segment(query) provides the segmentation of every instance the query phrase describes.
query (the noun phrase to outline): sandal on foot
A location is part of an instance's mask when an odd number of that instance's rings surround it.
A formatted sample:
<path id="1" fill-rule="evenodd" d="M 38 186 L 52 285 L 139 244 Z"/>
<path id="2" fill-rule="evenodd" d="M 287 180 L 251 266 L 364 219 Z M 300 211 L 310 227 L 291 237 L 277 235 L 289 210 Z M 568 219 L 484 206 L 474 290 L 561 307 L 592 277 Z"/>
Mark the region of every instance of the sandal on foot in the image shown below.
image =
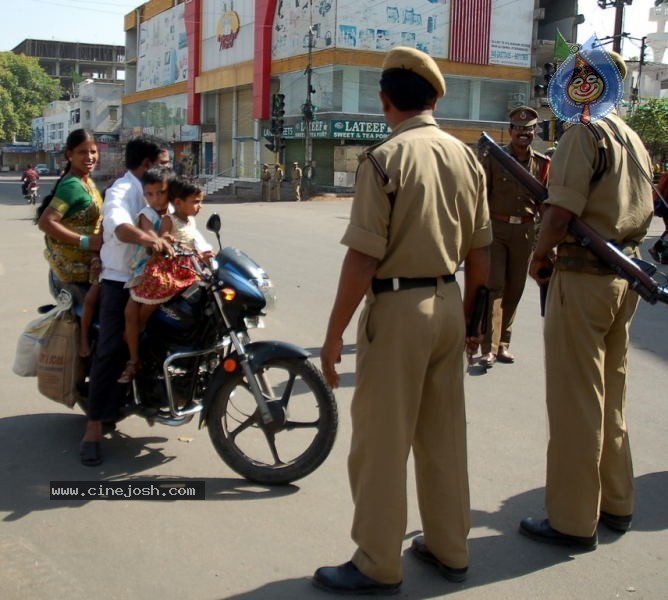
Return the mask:
<path id="1" fill-rule="evenodd" d="M 100 442 L 85 441 L 81 443 L 80 449 L 81 463 L 85 466 L 95 466 L 100 465 L 103 461 L 100 448 Z"/>
<path id="2" fill-rule="evenodd" d="M 118 383 L 125 384 L 131 383 L 134 377 L 139 369 L 139 365 L 138 361 L 127 361 L 126 366 L 123 372 L 117 381 Z"/>

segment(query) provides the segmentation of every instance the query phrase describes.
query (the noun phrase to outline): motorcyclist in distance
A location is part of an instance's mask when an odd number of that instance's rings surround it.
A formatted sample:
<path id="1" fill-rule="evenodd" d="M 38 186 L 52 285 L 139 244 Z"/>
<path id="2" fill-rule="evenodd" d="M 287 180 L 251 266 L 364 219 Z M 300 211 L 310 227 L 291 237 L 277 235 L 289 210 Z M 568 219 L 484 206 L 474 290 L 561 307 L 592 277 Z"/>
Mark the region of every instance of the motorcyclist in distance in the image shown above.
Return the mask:
<path id="1" fill-rule="evenodd" d="M 31 164 L 28 164 L 26 169 L 23 173 L 21 178 L 22 184 L 22 194 L 24 197 L 27 196 L 31 184 L 36 183 L 39 179 L 39 174 L 33 169 Z"/>

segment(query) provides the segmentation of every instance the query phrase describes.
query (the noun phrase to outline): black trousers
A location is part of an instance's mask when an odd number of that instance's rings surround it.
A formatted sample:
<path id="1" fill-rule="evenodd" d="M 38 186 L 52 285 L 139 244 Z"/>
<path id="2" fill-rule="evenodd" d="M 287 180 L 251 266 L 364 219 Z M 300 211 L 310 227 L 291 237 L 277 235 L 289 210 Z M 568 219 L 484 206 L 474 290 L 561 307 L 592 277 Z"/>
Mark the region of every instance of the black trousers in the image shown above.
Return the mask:
<path id="1" fill-rule="evenodd" d="M 123 339 L 125 325 L 124 312 L 129 296 L 129 291 L 122 282 L 102 280 L 99 313 L 100 330 L 90 374 L 89 401 L 89 419 L 97 421 L 114 420 L 118 418 L 120 403 L 127 389 L 126 385 L 117 383 L 129 355 L 127 346 Z"/>

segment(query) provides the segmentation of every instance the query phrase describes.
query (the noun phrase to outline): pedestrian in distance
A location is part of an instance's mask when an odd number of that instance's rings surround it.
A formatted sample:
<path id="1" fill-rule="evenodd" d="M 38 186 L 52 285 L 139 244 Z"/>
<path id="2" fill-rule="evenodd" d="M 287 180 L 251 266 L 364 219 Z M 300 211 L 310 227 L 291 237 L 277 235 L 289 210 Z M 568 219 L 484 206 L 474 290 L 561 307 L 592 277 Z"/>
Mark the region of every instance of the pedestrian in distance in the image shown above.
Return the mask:
<path id="1" fill-rule="evenodd" d="M 295 194 L 295 200 L 299 202 L 301 199 L 301 190 L 302 174 L 302 170 L 299 166 L 299 162 L 294 162 L 291 174 L 291 179 Z"/>
<path id="2" fill-rule="evenodd" d="M 280 163 L 276 163 L 273 176 L 273 182 L 272 199 L 275 201 L 280 201 L 281 197 L 281 186 L 284 179 L 284 171 Z"/>
<path id="3" fill-rule="evenodd" d="M 515 358 L 509 349 L 514 318 L 525 287 L 529 262 L 535 238 L 537 204 L 529 192 L 489 154 L 481 158 L 487 177 L 487 195 L 493 231 L 493 242 L 491 248 L 491 263 L 489 283 L 489 307 L 487 331 L 481 349 L 480 365 L 488 368 L 496 362 L 513 363 Z M 549 168 L 549 158 L 533 149 L 532 145 L 539 114 L 529 106 L 518 106 L 508 114 L 510 142 L 504 149 L 524 166 L 526 170 L 542 182 L 546 184 Z"/>
<path id="4" fill-rule="evenodd" d="M 101 294 L 99 314 L 100 327 L 90 373 L 88 420 L 80 448 L 81 462 L 88 467 L 102 464 L 101 442 L 103 421 L 115 422 L 119 416 L 124 387 L 116 382 L 127 359 L 127 348 L 123 340 L 124 326 L 124 313 L 129 294 L 125 285 L 132 276 L 130 264 L 137 244 L 150 248 L 156 254 L 173 253 L 170 244 L 165 240 L 148 234 L 135 226 L 138 213 L 146 206 L 141 181 L 143 174 L 157 162 L 161 147 L 146 138 L 139 137 L 127 142 L 125 153 L 126 173 L 106 190 L 103 208 L 103 244 L 100 252 L 103 268 L 100 276 Z"/>
<path id="5" fill-rule="evenodd" d="M 338 593 L 397 594 L 402 580 L 401 550 L 406 531 L 407 512 L 406 483 L 408 454 L 413 450 L 419 503 L 424 535 L 414 538 L 411 549 L 417 558 L 435 566 L 450 581 L 463 581 L 467 573 L 470 517 L 463 378 L 465 349 L 475 352 L 482 337 L 466 337 L 465 329 L 477 289 L 486 283 L 489 265 L 488 247 L 492 238 L 486 201 L 484 172 L 474 153 L 462 143 L 439 129 L 433 115 L 437 100 L 445 94 L 445 81 L 433 58 L 413 48 L 396 47 L 385 56 L 380 83 L 380 102 L 392 135 L 366 151 L 359 165 L 350 221 L 341 242 L 348 247 L 343 263 L 336 295 L 320 356 L 323 373 L 330 387 L 337 387 L 340 381 L 334 365 L 340 361 L 343 333 L 363 297 L 367 297 L 358 323 L 356 385 L 351 407 L 352 437 L 348 465 L 354 508 L 352 536 L 357 548 L 350 562 L 316 570 L 313 585 Z M 454 275 L 462 261 L 465 266 L 464 301 Z"/>
<path id="6" fill-rule="evenodd" d="M 604 265 L 568 232 L 569 223 L 575 216 L 629 257 L 639 257 L 639 247 L 652 219 L 651 160 L 639 137 L 615 112 L 589 124 L 574 124 L 564 132 L 552 161 L 546 206 L 529 273 L 539 284 L 549 283 L 544 326 L 546 399 L 549 427 L 545 496 L 546 519 L 525 518 L 520 525 L 520 533 L 540 542 L 569 546 L 585 551 L 597 548 L 597 526 L 599 521 L 620 534 L 630 529 L 634 506 L 633 471 L 625 411 L 629 330 L 639 299 L 626 280 Z M 620 55 L 609 52 L 623 80 L 627 68 Z M 593 64 L 597 72 L 604 72 L 606 65 Z"/>

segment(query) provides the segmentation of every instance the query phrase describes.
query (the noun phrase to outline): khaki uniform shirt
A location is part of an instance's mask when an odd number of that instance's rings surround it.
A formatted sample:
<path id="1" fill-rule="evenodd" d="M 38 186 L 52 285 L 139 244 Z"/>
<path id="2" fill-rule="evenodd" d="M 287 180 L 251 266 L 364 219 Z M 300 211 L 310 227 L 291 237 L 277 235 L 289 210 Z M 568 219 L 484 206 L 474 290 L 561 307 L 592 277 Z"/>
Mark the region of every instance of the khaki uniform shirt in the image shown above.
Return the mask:
<path id="1" fill-rule="evenodd" d="M 534 215 L 537 209 L 537 204 L 524 186 L 520 183 L 489 154 L 482 161 L 487 177 L 487 193 L 490 210 L 504 215 L 522 217 Z M 549 166 L 549 158 L 529 147 L 529 160 L 521 163 L 528 171 L 542 183 L 546 184 L 547 174 Z M 511 144 L 503 147 L 507 153 L 517 159 L 512 150 Z"/>
<path id="2" fill-rule="evenodd" d="M 376 275 L 379 279 L 397 277 L 435 277 L 454 273 L 471 249 L 488 246 L 493 241 L 486 198 L 484 172 L 474 153 L 460 141 L 439 129 L 432 116 L 419 115 L 402 122 L 388 139 L 371 149 L 391 180 L 385 186 L 365 153 L 360 159 L 350 220 L 341 244 L 380 260 Z M 396 199 L 392 210 L 387 192 L 394 192 Z"/>
<path id="3" fill-rule="evenodd" d="M 649 182 L 618 140 L 614 133 L 628 145 L 647 175 L 651 178 L 652 166 L 650 158 L 639 136 L 616 115 L 616 113 L 598 121 L 594 125 L 602 136 L 608 166 L 603 176 L 596 182 L 591 182 L 600 159 L 596 138 L 586 126 L 578 124 L 567 129 L 561 139 L 552 163 L 549 184 L 549 196 L 546 202 L 566 209 L 578 216 L 604 239 L 619 244 L 630 241 L 639 243 L 646 234 L 653 214 L 652 190 Z M 575 241 L 570 235 L 566 241 Z"/>
<path id="4" fill-rule="evenodd" d="M 277 184 L 283 183 L 282 182 L 284 178 L 284 172 L 282 168 L 278 166 L 275 170 L 274 175 L 274 182 Z"/>

